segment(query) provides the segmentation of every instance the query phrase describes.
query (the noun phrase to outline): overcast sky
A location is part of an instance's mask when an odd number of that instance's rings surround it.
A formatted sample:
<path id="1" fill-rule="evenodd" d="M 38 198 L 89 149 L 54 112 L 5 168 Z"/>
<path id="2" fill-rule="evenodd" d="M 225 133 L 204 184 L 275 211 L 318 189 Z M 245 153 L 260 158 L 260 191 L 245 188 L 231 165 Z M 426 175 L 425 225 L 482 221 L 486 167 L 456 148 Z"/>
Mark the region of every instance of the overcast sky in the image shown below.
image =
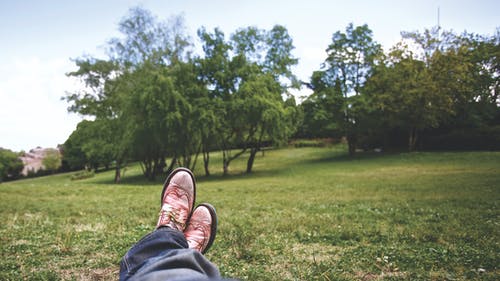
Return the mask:
<path id="1" fill-rule="evenodd" d="M 281 1 L 265 0 L 240 1 L 234 0 L 152 0 L 148 1 L 118 0 L 88 0 L 72 1 L 56 0 L 34 1 L 22 0 L 1 1 L 0 6 L 0 147 L 16 151 L 29 150 L 35 147 L 55 147 L 65 141 L 82 118 L 75 114 L 67 113 L 67 103 L 60 100 L 66 91 L 76 90 L 77 84 L 64 74 L 76 69 L 71 59 L 87 54 L 95 56 L 103 56 L 103 47 L 110 38 L 118 36 L 117 25 L 131 7 L 141 5 L 163 20 L 173 15 L 183 14 L 190 33 L 196 41 L 196 30 L 204 25 L 209 31 L 218 26 L 228 35 L 239 27 L 254 26 L 267 30 L 276 24 L 285 25 L 294 41 L 295 48 L 294 55 L 299 58 L 299 64 L 294 70 L 301 80 L 307 80 L 313 71 L 318 69 L 325 58 L 325 49 L 331 41 L 332 34 L 337 31 L 345 31 L 345 27 L 351 22 L 355 25 L 367 24 L 373 31 L 375 39 L 387 49 L 400 40 L 400 31 L 420 31 L 437 25 L 439 7 L 441 28 L 460 33 L 464 31 L 485 35 L 493 35 L 500 24 L 500 0 L 455 1 L 451 0 L 389 1 L 345 1 L 285 0 Z M 306 91 L 296 95 L 307 95 Z"/>

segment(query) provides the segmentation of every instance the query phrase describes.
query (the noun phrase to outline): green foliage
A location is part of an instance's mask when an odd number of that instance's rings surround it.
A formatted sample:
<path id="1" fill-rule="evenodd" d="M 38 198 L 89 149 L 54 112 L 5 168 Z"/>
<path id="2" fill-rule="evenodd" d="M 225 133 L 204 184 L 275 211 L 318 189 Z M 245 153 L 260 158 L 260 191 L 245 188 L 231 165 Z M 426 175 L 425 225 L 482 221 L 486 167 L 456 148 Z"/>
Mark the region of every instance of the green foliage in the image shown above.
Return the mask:
<path id="1" fill-rule="evenodd" d="M 210 202 L 216 207 L 219 220 L 217 237 L 206 257 L 218 266 L 223 276 L 247 280 L 358 280 L 362 279 L 431 280 L 498 280 L 499 234 L 497 225 L 498 215 L 500 153 L 496 152 L 365 154 L 348 157 L 346 147 L 342 145 L 323 148 L 280 149 L 267 151 L 264 157 L 258 154 L 259 169 L 250 175 L 245 174 L 246 161 L 237 158 L 232 164 L 232 176 L 222 177 L 222 170 L 214 170 L 211 178 L 202 177 L 204 167 L 198 167 L 194 172 L 197 177 L 197 202 Z M 153 182 L 142 179 L 139 165 L 130 165 L 122 186 L 111 183 L 112 171 L 95 174 L 93 178 L 75 181 L 67 174 L 4 183 L 0 184 L 0 195 L 4 202 L 0 206 L 0 235 L 2 239 L 0 246 L 0 278 L 4 280 L 38 278 L 71 280 L 85 277 L 103 280 L 117 280 L 119 261 L 128 249 L 155 226 L 163 178 Z M 213 161 L 223 160 L 220 152 L 213 152 Z"/>
<path id="2" fill-rule="evenodd" d="M 112 126 L 113 120 L 98 119 L 94 121 L 83 120 L 77 125 L 77 129 L 73 132 L 63 146 L 63 159 L 69 166 L 71 170 L 77 170 L 85 167 L 91 169 L 97 170 L 99 167 L 103 167 L 107 168 L 115 158 L 115 156 L 117 149 L 114 135 L 115 131 Z"/>
<path id="3" fill-rule="evenodd" d="M 374 72 L 367 84 L 366 90 L 370 95 L 370 100 L 376 110 L 382 112 L 382 123 L 391 128 L 400 128 L 409 132 L 408 151 L 413 151 L 416 145 L 417 133 L 427 128 L 434 128 L 440 125 L 452 112 L 452 99 L 448 94 L 444 94 L 438 90 L 439 88 L 429 70 L 422 61 L 416 60 L 410 57 L 400 57 L 400 53 L 397 51 L 390 54 L 389 60 L 395 61 L 389 66 L 381 64 Z"/>
<path id="4" fill-rule="evenodd" d="M 186 34 L 183 19 L 176 17 L 168 21 L 160 21 L 148 11 L 141 8 L 133 8 L 118 26 L 122 36 L 109 41 L 109 60 L 86 58 L 75 60 L 78 70 L 68 74 L 83 80 L 87 86 L 86 90 L 69 94 L 65 98 L 70 104 L 69 110 L 93 117 L 94 121 L 87 126 L 93 132 L 82 132 L 67 144 L 68 163 L 74 166 L 85 164 L 94 167 L 113 161 L 117 162 L 117 175 L 120 166 L 130 160 L 141 160 L 144 175 L 151 179 L 172 169 L 174 165 L 194 167 L 198 156 L 202 151 L 207 176 L 210 151 L 218 147 L 225 152 L 224 168 L 226 172 L 229 163 L 247 150 L 251 151 L 247 171 L 251 171 L 255 154 L 264 142 L 277 144 L 285 144 L 299 122 L 300 115 L 290 95 L 285 101 L 282 97 L 288 88 L 297 86 L 297 81 L 290 68 L 299 61 L 292 56 L 293 42 L 285 27 L 277 25 L 268 31 L 251 27 L 238 29 L 228 42 L 217 28 L 212 35 L 203 28 L 198 31 L 205 55 L 193 57 L 191 50 L 193 44 Z M 231 155 L 231 150 L 236 147 L 243 147 L 241 152 Z M 167 163 L 167 157 L 172 157 L 171 162 Z"/>
<path id="5" fill-rule="evenodd" d="M 79 135 L 81 131 L 79 128 L 81 123 L 86 121 L 82 121 L 77 125 L 77 129 L 70 135 L 63 145 L 62 154 L 62 165 L 64 170 L 77 170 L 82 169 L 87 165 L 88 161 L 83 150 L 82 151 L 83 141 Z"/>
<path id="6" fill-rule="evenodd" d="M 311 102 L 319 104 L 320 109 L 312 114 L 313 126 L 318 124 L 325 123 L 327 128 L 347 137 L 350 155 L 354 154 L 357 144 L 358 133 L 364 129 L 360 125 L 364 114 L 367 110 L 362 101 L 363 97 L 360 97 L 361 89 L 369 76 L 376 61 L 382 52 L 381 45 L 372 40 L 373 34 L 367 25 L 354 27 L 352 23 L 346 27 L 345 33 L 338 31 L 333 34 L 331 43 L 326 50 L 327 57 L 324 63 L 324 70 L 313 73 L 310 86 L 314 91 Z"/>
<path id="7" fill-rule="evenodd" d="M 250 154 L 247 164 L 247 172 L 251 172 L 256 154 L 261 148 L 263 142 L 270 142 L 278 145 L 286 142 L 289 136 L 294 133 L 297 122 L 298 113 L 294 102 L 283 100 L 282 95 L 287 88 L 296 84 L 296 79 L 289 68 L 298 62 L 291 54 L 293 43 L 285 28 L 281 26 L 275 26 L 271 31 L 267 31 L 252 27 L 238 29 L 231 37 L 231 41 L 226 41 L 223 33 L 216 28 L 212 34 L 202 28 L 197 32 L 204 44 L 205 57 L 200 62 L 202 78 L 209 86 L 209 97 L 215 100 L 213 112 L 218 120 L 210 124 L 216 133 L 214 137 L 218 146 L 223 152 L 223 171 L 228 174 L 230 162 L 249 150 Z M 233 154 L 232 149 L 236 147 L 242 147 L 241 151 Z M 286 80 L 290 81 L 289 85 L 281 82 Z M 230 55 L 229 50 L 234 50 L 234 55 Z M 206 142 L 202 147 L 209 147 Z M 203 138 L 204 142 L 209 138 Z"/>
<path id="8" fill-rule="evenodd" d="M 61 166 L 61 155 L 58 149 L 46 149 L 44 155 L 42 162 L 43 168 L 48 171 L 53 172 L 57 171 Z"/>
<path id="9" fill-rule="evenodd" d="M 0 182 L 9 180 L 13 180 L 19 178 L 24 167 L 23 163 L 20 159 L 18 154 L 8 149 L 0 148 Z"/>
<path id="10" fill-rule="evenodd" d="M 290 136 L 346 138 L 351 156 L 360 147 L 400 145 L 399 135 L 404 131 L 409 152 L 422 147 L 423 133 L 436 130 L 446 133 L 456 129 L 474 129 L 498 125 L 499 115 L 499 35 L 484 37 L 468 34 L 458 35 L 438 29 L 402 33 L 405 40 L 395 45 L 390 52 L 384 54 L 380 45 L 373 40 L 373 33 L 367 25 L 357 26 L 349 24 L 344 31 L 335 32 L 326 50 L 327 55 L 321 69 L 313 73 L 307 85 L 314 93 L 298 106 L 288 89 L 300 87 L 292 68 L 299 60 L 292 55 L 294 47 L 292 38 L 284 26 L 276 25 L 269 30 L 251 26 L 237 29 L 227 37 L 217 28 L 211 32 L 202 27 L 198 31 L 203 54 L 194 54 L 194 42 L 187 34 L 183 17 L 173 17 L 168 20 L 159 20 L 150 11 L 136 7 L 119 23 L 120 36 L 108 41 L 106 59 L 84 57 L 75 60 L 77 69 L 67 75 L 80 79 L 87 87 L 64 98 L 69 104 L 69 110 L 90 117 L 91 122 L 77 129 L 65 145 L 64 165 L 77 170 L 85 166 L 95 168 L 116 163 L 115 180 L 119 181 L 122 167 L 129 162 L 139 160 L 142 164 L 143 174 L 151 180 L 170 171 L 177 165 L 194 168 L 201 152 L 206 175 L 210 174 L 210 151 L 222 150 L 222 169 L 227 175 L 231 162 L 248 152 L 247 171 L 251 173 L 257 151 L 268 145 L 279 146 L 285 144 Z"/>
<path id="11" fill-rule="evenodd" d="M 397 44 L 386 54 L 382 54 L 377 46 L 371 39 L 371 31 L 365 26 L 354 28 L 351 23 L 346 29 L 345 34 L 339 31 L 334 34 L 332 43 L 327 50 L 328 56 L 325 62 L 325 69 L 313 73 L 309 86 L 315 91 L 301 106 L 304 113 L 304 121 L 298 137 L 331 137 L 346 136 L 351 150 L 358 144 L 364 147 L 383 147 L 388 149 L 402 146 L 399 136 L 402 132 L 407 135 L 406 147 L 411 151 L 424 146 L 427 136 L 421 134 L 447 134 L 451 131 L 473 131 L 498 124 L 500 114 L 498 90 L 499 80 L 499 35 L 488 37 L 464 33 L 459 36 L 451 32 L 442 31 L 438 28 L 426 29 L 423 33 L 415 32 L 403 32 L 404 41 Z M 475 138 L 463 135 L 462 143 Z"/>

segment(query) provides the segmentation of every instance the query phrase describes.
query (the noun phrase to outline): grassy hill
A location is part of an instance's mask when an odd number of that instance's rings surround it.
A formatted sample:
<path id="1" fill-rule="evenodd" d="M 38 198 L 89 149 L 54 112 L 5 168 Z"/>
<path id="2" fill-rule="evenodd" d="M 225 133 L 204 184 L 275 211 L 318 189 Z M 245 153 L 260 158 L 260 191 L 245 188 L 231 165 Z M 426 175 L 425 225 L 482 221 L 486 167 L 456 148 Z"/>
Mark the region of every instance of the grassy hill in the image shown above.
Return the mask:
<path id="1" fill-rule="evenodd" d="M 219 229 L 215 243 L 207 254 L 209 259 L 218 265 L 223 275 L 248 280 L 379 280 L 384 279 L 463 280 L 467 279 L 498 280 L 500 276 L 500 211 L 500 152 L 365 154 L 352 159 L 346 156 L 344 146 L 325 148 L 292 148 L 268 151 L 256 159 L 253 175 L 244 175 L 245 158 L 231 164 L 231 176 L 223 177 L 220 168 L 220 155 L 212 155 L 213 176 L 204 179 L 201 164 L 194 174 L 198 176 L 197 202 L 210 202 L 218 209 Z M 162 181 L 150 182 L 142 180 L 139 166 L 130 166 L 125 173 L 124 184 L 112 184 L 113 171 L 101 173 L 90 179 L 70 181 L 71 173 L 0 184 L 0 280 L 53 280 L 57 279 L 96 280 L 117 280 L 119 258 L 141 237 L 153 229 L 157 219 Z"/>

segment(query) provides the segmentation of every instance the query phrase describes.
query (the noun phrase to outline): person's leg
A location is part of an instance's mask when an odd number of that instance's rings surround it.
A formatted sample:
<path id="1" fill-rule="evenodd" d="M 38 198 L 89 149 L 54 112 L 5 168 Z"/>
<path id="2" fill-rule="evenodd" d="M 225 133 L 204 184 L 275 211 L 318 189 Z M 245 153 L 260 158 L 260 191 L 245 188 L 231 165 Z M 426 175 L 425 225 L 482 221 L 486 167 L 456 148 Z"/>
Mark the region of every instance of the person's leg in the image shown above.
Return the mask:
<path id="1" fill-rule="evenodd" d="M 194 177 L 189 170 L 181 168 L 175 170 L 167 179 L 162 192 L 162 204 L 156 230 L 145 236 L 126 253 L 120 264 L 120 280 L 209 280 L 220 279 L 220 275 L 216 266 L 211 263 L 202 255 L 211 245 L 215 237 L 217 222 L 215 208 L 209 204 L 202 204 L 193 211 L 195 191 Z M 189 243 L 185 238 L 189 237 Z"/>
<path id="2" fill-rule="evenodd" d="M 168 227 L 161 227 L 143 238 L 139 242 L 130 249 L 123 258 L 120 264 L 120 280 L 202 280 L 219 279 L 220 275 L 216 266 L 211 263 L 202 255 L 200 251 L 188 248 L 188 244 L 182 232 Z"/>
<path id="3" fill-rule="evenodd" d="M 181 232 L 168 227 L 161 227 L 146 235 L 127 252 L 120 262 L 120 280 L 125 280 L 136 273 L 149 259 L 165 254 L 166 251 L 178 249 L 184 249 L 188 248 L 187 242 L 184 236 Z"/>

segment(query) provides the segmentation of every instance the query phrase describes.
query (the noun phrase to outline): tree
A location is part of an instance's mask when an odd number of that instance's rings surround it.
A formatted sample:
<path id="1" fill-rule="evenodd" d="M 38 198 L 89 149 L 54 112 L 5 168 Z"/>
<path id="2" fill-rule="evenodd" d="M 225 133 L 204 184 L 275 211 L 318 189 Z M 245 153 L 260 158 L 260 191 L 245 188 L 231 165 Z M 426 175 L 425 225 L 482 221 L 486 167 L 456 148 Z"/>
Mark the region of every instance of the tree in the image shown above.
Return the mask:
<path id="1" fill-rule="evenodd" d="M 44 169 L 53 173 L 57 171 L 61 166 L 61 157 L 60 152 L 56 149 L 49 149 L 45 150 L 44 156 L 42 160 L 42 164 Z"/>
<path id="2" fill-rule="evenodd" d="M 227 175 L 230 162 L 250 150 L 249 158 L 247 162 L 247 172 L 251 172 L 257 151 L 259 151 L 264 141 L 272 141 L 276 144 L 284 142 L 289 134 L 295 130 L 291 121 L 294 115 L 290 107 L 294 102 L 285 103 L 282 97 L 288 87 L 293 85 L 284 83 L 284 77 L 291 81 L 296 80 L 291 72 L 290 67 L 298 62 L 290 53 L 293 48 L 292 40 L 283 26 L 275 26 L 270 32 L 253 27 L 242 28 L 233 33 L 230 41 L 226 41 L 223 33 L 216 28 L 212 34 L 201 28 L 198 33 L 204 44 L 203 47 L 205 55 L 199 62 L 202 79 L 208 87 L 208 106 L 203 115 L 215 135 L 209 138 L 209 130 L 202 132 L 203 145 L 204 149 L 212 145 L 211 141 L 216 142 L 223 155 L 223 172 Z M 269 127 L 271 122 L 275 122 L 274 131 Z M 204 154 L 204 159 L 208 161 L 208 154 Z M 284 119 L 277 120 L 277 116 Z M 239 148 L 237 152 L 233 150 Z"/>
<path id="3" fill-rule="evenodd" d="M 219 29 L 214 29 L 213 34 L 209 32 L 203 27 L 198 30 L 198 35 L 202 41 L 203 45 L 204 57 L 197 59 L 197 66 L 199 70 L 201 80 L 207 88 L 207 97 L 198 100 L 206 105 L 200 115 L 200 121 L 204 121 L 205 125 L 201 131 L 201 135 L 205 174 L 208 176 L 210 172 L 208 168 L 210 157 L 210 150 L 216 146 L 223 151 L 223 161 L 224 173 L 227 173 L 226 165 L 227 153 L 231 149 L 232 145 L 229 141 L 231 133 L 229 127 L 230 118 L 227 114 L 228 105 L 235 90 L 235 84 L 236 78 L 233 64 L 229 53 L 232 47 L 226 40 L 224 33 Z"/>
<path id="4" fill-rule="evenodd" d="M 245 147 L 248 147 L 250 153 L 248 159 L 246 172 L 251 173 L 256 154 L 261 148 L 265 141 L 277 145 L 283 144 L 294 131 L 295 127 L 292 120 L 294 114 L 292 105 L 284 102 L 281 97 L 280 84 L 269 74 L 262 74 L 248 80 L 242 84 L 239 95 L 234 104 L 239 115 L 242 119 L 240 124 L 245 124 L 246 132 L 244 142 Z"/>
<path id="5" fill-rule="evenodd" d="M 112 123 L 116 120 L 99 119 L 93 120 L 95 121 L 84 120 L 79 123 L 76 130 L 72 133 L 64 145 L 63 158 L 71 165 L 69 166 L 84 167 L 97 171 L 101 167 L 108 169 L 112 163 L 117 159 L 118 151 L 117 141 L 114 135 L 116 130 L 112 127 Z"/>
<path id="6" fill-rule="evenodd" d="M 127 144 L 131 155 L 142 162 L 144 175 L 152 180 L 159 174 L 172 170 L 178 156 L 183 156 L 184 165 L 189 165 L 188 161 L 191 151 L 179 151 L 184 148 L 179 147 L 181 132 L 190 134 L 189 127 L 184 127 L 186 119 L 191 109 L 182 89 L 189 89 L 189 84 L 184 88 L 178 87 L 176 74 L 177 68 L 183 69 L 183 61 L 189 59 L 189 48 L 191 44 L 189 38 L 185 33 L 184 23 L 181 17 L 176 17 L 167 22 L 160 22 L 147 11 L 139 8 L 131 9 L 131 15 L 120 23 L 120 28 L 125 38 L 112 40 L 111 49 L 115 51 L 113 57 L 122 67 L 123 73 L 118 80 L 121 86 L 119 91 L 120 109 L 117 117 L 122 119 L 125 126 Z M 169 165 L 165 162 L 168 155 L 174 157 Z"/>
<path id="7" fill-rule="evenodd" d="M 125 161 L 127 149 L 123 147 L 124 141 L 124 131 L 118 118 L 120 109 L 119 88 L 118 78 L 121 71 L 119 66 L 116 62 L 89 57 L 76 60 L 78 70 L 68 73 L 69 76 L 81 79 L 88 88 L 74 93 L 69 93 L 63 98 L 70 103 L 68 111 L 95 118 L 95 122 L 82 121 L 75 131 L 65 143 L 63 151 L 63 160 L 73 169 L 78 169 L 84 167 L 97 170 L 99 166 L 108 167 L 113 160 L 115 164 L 115 183 L 119 182 L 121 178 L 121 171 L 122 165 Z"/>
<path id="8" fill-rule="evenodd" d="M 235 89 L 228 113 L 232 117 L 228 136 L 233 137 L 235 142 L 243 148 L 232 156 L 230 150 L 223 148 L 224 170 L 226 174 L 228 163 L 248 150 L 250 151 L 249 158 L 247 162 L 247 173 L 251 173 L 256 153 L 260 150 L 264 140 L 277 145 L 283 143 L 295 130 L 295 124 L 291 121 L 294 114 L 282 98 L 282 94 L 286 94 L 287 88 L 297 86 L 296 79 L 290 68 L 299 61 L 292 56 L 291 52 L 294 48 L 292 40 L 284 26 L 275 25 L 270 31 L 260 30 L 254 27 L 249 27 L 237 30 L 232 36 L 232 44 L 235 55 L 232 61 L 237 71 L 237 76 Z M 283 83 L 288 78 L 289 84 Z M 289 95 L 289 100 L 294 98 Z"/>
<path id="9" fill-rule="evenodd" d="M 336 136 L 341 137 L 344 133 L 337 120 L 343 121 L 345 114 L 344 107 L 345 99 L 343 95 L 340 82 L 330 81 L 333 77 L 326 71 L 314 71 L 311 77 L 311 81 L 307 85 L 313 92 L 304 102 L 304 110 L 306 115 L 304 123 L 310 126 L 314 135 L 318 134 L 323 137 L 327 137 Z"/>
<path id="10" fill-rule="evenodd" d="M 13 180 L 19 178 L 24 167 L 23 163 L 20 159 L 18 154 L 8 149 L 0 148 L 0 182 L 9 180 Z"/>
<path id="11" fill-rule="evenodd" d="M 82 121 L 77 125 L 77 129 L 72 132 L 71 134 L 62 146 L 62 160 L 63 166 L 66 166 L 68 170 L 72 171 L 76 170 L 80 170 L 85 168 L 89 162 L 86 156 L 84 151 L 81 149 L 84 143 L 79 136 L 80 133 L 78 129 L 81 123 L 87 121 Z"/>
<path id="12" fill-rule="evenodd" d="M 343 99 L 334 98 L 338 101 L 341 101 L 341 114 L 337 113 L 333 113 L 335 123 L 340 127 L 348 142 L 350 156 L 355 153 L 359 123 L 359 117 L 353 113 L 363 111 L 355 108 L 352 96 L 358 96 L 362 87 L 369 76 L 373 67 L 376 63 L 376 58 L 381 54 L 381 46 L 372 39 L 372 32 L 366 24 L 362 26 L 354 27 L 352 23 L 346 27 L 346 33 L 338 31 L 332 35 L 332 42 L 328 47 L 326 51 L 328 56 L 325 62 L 324 81 L 330 87 L 338 89 L 338 91 L 331 91 L 332 94 L 341 94 Z"/>
<path id="13" fill-rule="evenodd" d="M 203 82 L 199 77 L 200 70 L 195 63 L 195 61 L 190 59 L 188 61 L 176 64 L 172 69 L 175 89 L 180 93 L 183 99 L 185 99 L 187 106 L 182 109 L 182 117 L 180 126 L 176 132 L 174 148 L 182 166 L 187 167 L 193 170 L 196 164 L 198 156 L 203 147 L 203 137 L 211 127 L 212 120 L 209 117 L 211 114 L 210 104 L 207 99 L 208 97 L 208 90 Z"/>
<path id="14" fill-rule="evenodd" d="M 366 90 L 370 95 L 373 106 L 382 113 L 383 123 L 388 125 L 388 127 L 405 129 L 408 133 L 408 150 L 414 152 L 420 131 L 427 128 L 436 127 L 447 118 L 452 112 L 452 105 L 451 98 L 447 95 L 440 92 L 436 83 L 429 69 L 423 61 L 415 59 L 404 50 L 395 48 L 389 55 L 389 64 L 381 64 L 375 68 L 375 71 L 366 84 Z"/>
<path id="15" fill-rule="evenodd" d="M 223 172 L 227 173 L 230 161 L 250 150 L 250 157 L 247 171 L 250 172 L 256 153 L 264 142 L 282 143 L 292 131 L 296 119 L 295 105 L 287 91 L 297 81 L 290 69 L 298 61 L 290 55 L 293 48 L 291 37 L 283 26 L 276 26 L 270 31 L 253 28 L 241 29 L 234 33 L 230 41 L 226 41 L 224 34 L 217 29 L 212 34 L 201 28 L 197 33 L 202 40 L 204 56 L 192 58 L 190 37 L 186 36 L 182 17 L 176 17 L 168 21 L 158 21 L 149 11 L 134 7 L 120 23 L 119 29 L 123 36 L 109 40 L 108 53 L 109 59 L 84 58 L 76 60 L 78 69 L 68 75 L 82 79 L 88 87 L 83 91 L 68 94 L 65 99 L 70 103 L 70 110 L 93 118 L 94 126 L 101 125 L 112 131 L 113 139 L 99 135 L 95 136 L 95 140 L 106 139 L 120 150 L 110 151 L 117 164 L 130 158 L 141 162 L 145 176 L 152 179 L 160 173 L 173 169 L 173 165 L 181 165 L 194 169 L 200 152 L 203 156 L 206 175 L 210 173 L 208 167 L 210 151 L 218 147 L 223 151 Z M 89 140 L 82 149 L 87 160 L 96 159 L 96 153 L 107 155 L 104 151 L 92 149 L 94 141 Z M 245 114 L 237 107 L 243 100 L 253 108 Z M 270 126 L 271 121 L 280 124 L 279 130 Z M 279 112 L 274 115 L 270 114 L 271 107 Z M 234 148 L 241 148 L 240 152 L 232 154 Z M 167 158 L 173 159 L 168 165 Z M 79 156 L 75 148 L 74 155 Z"/>
<path id="16" fill-rule="evenodd" d="M 439 118 L 439 125 L 433 124 L 432 128 L 439 127 L 441 132 L 463 128 L 478 128 L 490 125 L 498 113 L 498 89 L 500 68 L 498 62 L 499 53 L 498 35 L 491 37 L 486 37 L 464 33 L 460 36 L 448 31 L 441 31 L 438 27 L 422 32 L 403 33 L 404 38 L 408 40 L 418 47 L 416 54 L 412 54 L 414 58 L 418 58 L 423 61 L 435 85 L 435 96 L 440 96 L 442 101 L 449 99 L 448 103 L 442 104 L 441 112 L 447 118 Z"/>
<path id="17" fill-rule="evenodd" d="M 80 114 L 84 116 L 91 116 L 97 118 L 109 118 L 114 115 L 117 109 L 115 95 L 117 86 L 113 81 L 120 72 L 119 67 L 115 62 L 91 57 L 85 57 L 74 60 L 78 70 L 67 73 L 67 76 L 79 79 L 86 87 L 73 93 L 67 92 L 65 97 L 61 98 L 69 103 L 68 111 Z"/>
<path id="18" fill-rule="evenodd" d="M 166 69 L 147 62 L 128 75 L 120 77 L 129 85 L 122 92 L 121 109 L 121 119 L 125 127 L 127 144 L 130 149 L 132 157 L 141 160 L 144 176 L 152 180 L 158 175 L 162 173 L 167 164 L 166 160 L 167 156 L 173 156 L 171 166 L 176 162 L 175 147 L 178 138 L 177 134 L 182 128 L 182 120 L 189 108 L 187 102 L 175 88 L 173 78 L 168 74 Z"/>
<path id="19" fill-rule="evenodd" d="M 454 108 L 457 117 L 454 121 L 454 127 L 483 127 L 495 124 L 495 118 L 499 118 L 500 100 L 500 29 L 495 36 L 487 37 L 470 34 L 463 34 L 460 38 L 460 45 L 456 48 L 447 52 L 446 56 L 453 62 L 452 67 L 448 72 L 454 76 L 458 86 L 458 94 L 454 102 Z"/>
<path id="20" fill-rule="evenodd" d="M 159 21 L 148 11 L 141 8 L 134 8 L 129 11 L 129 15 L 120 22 L 119 29 L 123 36 L 109 41 L 108 46 L 109 60 L 90 58 L 76 60 L 79 69 L 68 75 L 81 78 L 88 86 L 85 91 L 68 94 L 65 99 L 71 103 L 69 110 L 94 118 L 96 122 L 110 130 L 110 135 L 99 139 L 107 139 L 112 146 L 118 148 L 108 151 L 115 158 L 116 168 L 116 180 L 119 179 L 120 167 L 130 157 L 140 160 L 143 165 L 145 176 L 153 180 L 157 174 L 164 172 L 167 156 L 176 156 L 175 145 L 178 141 L 172 131 L 182 127 L 178 124 L 184 113 L 178 110 L 185 110 L 189 107 L 181 93 L 175 90 L 174 68 L 189 56 L 187 49 L 190 44 L 189 38 L 184 34 L 183 18 L 175 17 L 167 22 Z M 91 150 L 95 145 L 87 145 L 86 155 L 92 151 L 103 153 L 105 151 Z M 175 161 L 173 160 L 170 169 Z"/>

